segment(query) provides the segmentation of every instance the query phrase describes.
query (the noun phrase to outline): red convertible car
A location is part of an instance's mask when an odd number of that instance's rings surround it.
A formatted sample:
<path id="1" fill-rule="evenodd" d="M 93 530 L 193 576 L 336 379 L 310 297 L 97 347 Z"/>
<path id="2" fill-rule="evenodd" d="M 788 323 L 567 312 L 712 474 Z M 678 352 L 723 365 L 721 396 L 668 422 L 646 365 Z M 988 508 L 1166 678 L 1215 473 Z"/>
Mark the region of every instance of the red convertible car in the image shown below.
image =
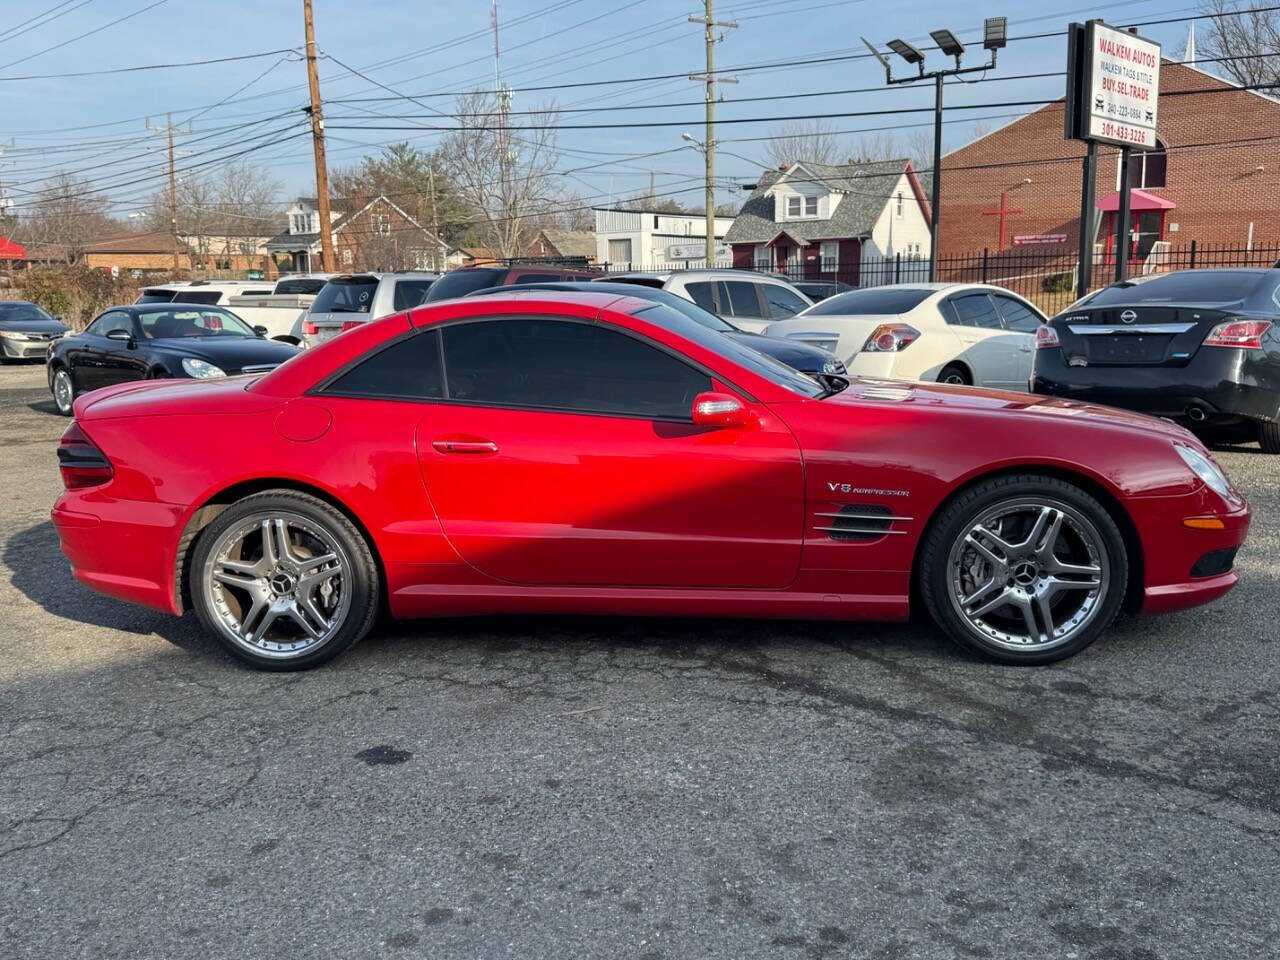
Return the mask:
<path id="1" fill-rule="evenodd" d="M 520 612 L 902 620 L 917 599 L 952 639 L 1005 663 L 1045 663 L 1077 653 L 1099 636 L 1122 610 L 1160 612 L 1206 603 L 1233 588 L 1233 559 L 1247 532 L 1250 508 L 1194 436 L 1167 421 L 1059 399 L 946 385 L 861 380 L 824 386 L 661 305 L 620 294 L 526 292 L 432 304 L 362 326 L 259 377 L 131 383 L 80 396 L 58 454 L 66 488 L 51 514 L 76 576 L 95 590 L 176 614 L 193 607 L 202 624 L 242 660 L 266 669 L 298 669 L 328 661 L 365 635 L 383 603 L 396 618 Z"/>

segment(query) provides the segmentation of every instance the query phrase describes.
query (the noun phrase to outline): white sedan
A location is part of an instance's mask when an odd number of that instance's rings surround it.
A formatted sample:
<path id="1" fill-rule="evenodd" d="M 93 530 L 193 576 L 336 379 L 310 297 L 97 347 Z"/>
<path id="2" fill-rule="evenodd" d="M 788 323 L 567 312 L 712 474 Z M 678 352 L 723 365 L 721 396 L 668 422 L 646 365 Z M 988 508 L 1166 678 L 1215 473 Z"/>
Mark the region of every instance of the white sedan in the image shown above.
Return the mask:
<path id="1" fill-rule="evenodd" d="M 1027 391 L 1034 357 L 1036 329 L 1047 320 L 1033 304 L 1003 288 L 982 284 L 940 283 L 913 283 L 858 289 L 827 298 L 791 318 L 771 323 L 764 332 L 769 336 L 795 339 L 829 350 L 844 360 L 850 373 L 857 376 L 932 381 Z"/>

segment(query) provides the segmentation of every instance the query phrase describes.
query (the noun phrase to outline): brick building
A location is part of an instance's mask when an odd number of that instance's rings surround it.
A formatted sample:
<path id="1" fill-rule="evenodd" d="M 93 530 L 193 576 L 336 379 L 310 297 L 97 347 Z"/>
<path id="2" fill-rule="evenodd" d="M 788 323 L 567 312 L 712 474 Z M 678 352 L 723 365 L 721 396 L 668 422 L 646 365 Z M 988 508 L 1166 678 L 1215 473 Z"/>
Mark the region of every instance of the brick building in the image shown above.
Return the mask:
<path id="1" fill-rule="evenodd" d="M 1165 60 L 1161 66 L 1158 135 L 1161 151 L 1133 154 L 1131 174 L 1135 260 L 1144 259 L 1156 242 L 1249 244 L 1280 239 L 1280 167 L 1275 136 L 1280 130 L 1280 100 L 1235 86 L 1194 66 Z M 943 257 L 999 249 L 1002 226 L 1007 248 L 1017 245 L 1073 256 L 1078 248 L 1082 143 L 1063 139 L 1063 101 L 1054 102 L 943 157 L 939 248 Z M 1118 191 L 1118 150 L 1099 146 L 1095 203 L 1100 211 L 1094 247 L 1108 260 L 1113 249 Z"/>

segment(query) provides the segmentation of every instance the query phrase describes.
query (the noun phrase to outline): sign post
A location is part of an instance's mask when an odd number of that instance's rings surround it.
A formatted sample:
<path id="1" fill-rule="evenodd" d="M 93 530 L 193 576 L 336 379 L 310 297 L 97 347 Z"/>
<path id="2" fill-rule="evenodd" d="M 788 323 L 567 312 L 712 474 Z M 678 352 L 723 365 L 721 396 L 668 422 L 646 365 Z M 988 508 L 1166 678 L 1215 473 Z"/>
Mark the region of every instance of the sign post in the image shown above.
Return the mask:
<path id="1" fill-rule="evenodd" d="M 1083 296 L 1091 282 L 1094 200 L 1096 177 L 1096 143 L 1121 146 L 1120 208 L 1115 225 L 1116 280 L 1125 279 L 1130 241 L 1128 159 L 1132 149 L 1149 150 L 1156 148 L 1161 50 L 1158 43 L 1094 20 L 1084 24 L 1071 24 L 1068 33 L 1068 57 L 1065 138 L 1085 141 L 1088 145 L 1083 171 L 1078 292 Z"/>

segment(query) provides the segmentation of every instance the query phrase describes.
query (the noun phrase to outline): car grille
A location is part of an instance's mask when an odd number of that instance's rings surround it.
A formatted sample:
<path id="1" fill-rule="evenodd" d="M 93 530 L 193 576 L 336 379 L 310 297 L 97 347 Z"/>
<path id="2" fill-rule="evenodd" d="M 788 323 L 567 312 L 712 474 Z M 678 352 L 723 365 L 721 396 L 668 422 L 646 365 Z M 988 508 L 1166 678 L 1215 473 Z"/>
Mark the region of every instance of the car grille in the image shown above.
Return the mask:
<path id="1" fill-rule="evenodd" d="M 280 364 L 276 363 L 267 364 L 247 365 L 241 368 L 241 373 L 264 373 L 275 369 Z"/>

